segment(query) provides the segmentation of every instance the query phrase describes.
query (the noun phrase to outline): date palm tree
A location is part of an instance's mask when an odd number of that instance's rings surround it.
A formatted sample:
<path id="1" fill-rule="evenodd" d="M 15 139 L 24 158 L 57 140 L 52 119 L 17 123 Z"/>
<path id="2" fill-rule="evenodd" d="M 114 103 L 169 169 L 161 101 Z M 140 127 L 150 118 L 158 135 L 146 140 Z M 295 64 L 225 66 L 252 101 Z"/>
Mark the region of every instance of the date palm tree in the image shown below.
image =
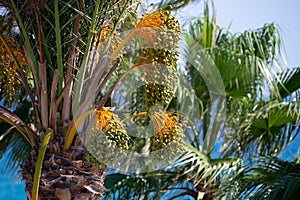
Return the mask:
<path id="1" fill-rule="evenodd" d="M 80 77 L 80 69 L 88 71 L 88 68 L 102 66 L 102 73 L 98 75 L 102 85 L 106 84 L 108 79 L 119 66 L 120 56 L 112 57 L 107 63 L 101 63 L 103 59 L 92 60 L 96 51 L 92 51 L 93 47 L 102 44 L 116 34 L 116 30 L 122 27 L 133 28 L 132 23 L 136 16 L 135 10 L 137 4 L 133 1 L 121 1 L 117 0 L 107 1 L 47 1 L 43 0 L 35 1 L 27 1 L 9 0 L 0 2 L 1 10 L 1 32 L 0 36 L 1 68 L 1 98 L 4 102 L 0 107 L 1 130 L 0 137 L 0 159 L 5 152 L 10 152 L 6 164 L 7 171 L 14 170 L 22 163 L 21 168 L 22 176 L 26 183 L 26 193 L 29 199 L 91 199 L 96 199 L 102 196 L 104 190 L 103 181 L 105 177 L 105 166 L 94 166 L 86 161 L 86 150 L 76 133 L 75 117 L 79 116 L 72 107 L 77 98 L 73 98 L 75 76 Z M 106 103 L 102 97 L 97 107 L 101 107 Z M 85 72 L 85 79 L 92 75 Z M 86 105 L 91 109 L 90 105 Z"/>
<path id="2" fill-rule="evenodd" d="M 181 130 L 179 126 L 180 120 L 169 105 L 174 97 L 173 82 L 176 78 L 178 57 L 176 47 L 179 39 L 180 27 L 177 20 L 168 11 L 158 10 L 147 14 L 138 20 L 136 16 L 137 5 L 132 1 L 78 1 L 70 2 L 56 1 L 52 2 L 42 1 L 34 2 L 8 1 L 1 4 L 4 10 L 4 21 L 12 23 L 1 36 L 1 47 L 5 60 L 0 67 L 4 69 L 11 69 L 8 80 L 4 79 L 2 86 L 4 100 L 10 97 L 12 105 L 20 105 L 15 101 L 18 94 L 23 95 L 22 102 L 31 104 L 32 111 L 23 120 L 16 114 L 23 114 L 25 106 L 12 107 L 13 112 L 3 106 L 0 107 L 1 120 L 7 125 L 1 136 L 1 157 L 7 150 L 11 153 L 7 164 L 17 166 L 22 160 L 21 171 L 26 184 L 26 193 L 29 199 L 95 199 L 101 197 L 104 191 L 103 182 L 107 165 L 118 156 L 115 151 L 118 147 L 123 153 L 130 148 L 134 151 L 144 151 L 143 140 L 128 135 L 125 126 L 126 118 L 121 120 L 109 107 L 104 107 L 111 94 L 122 80 L 128 88 L 132 83 L 126 81 L 127 75 L 136 69 L 142 74 L 136 77 L 141 84 L 130 99 L 133 103 L 129 109 L 131 119 L 141 127 L 147 125 L 152 120 L 158 133 L 151 137 L 148 150 L 154 151 L 166 146 L 171 142 L 181 146 Z M 138 42 L 145 47 L 125 53 L 120 52 L 126 44 L 133 45 Z M 129 29 L 135 29 L 122 39 L 116 30 Z M 13 85 L 15 80 L 20 80 L 19 89 Z M 15 29 L 16 38 L 9 34 Z M 169 110 L 159 109 L 160 104 Z M 107 139 L 108 143 L 101 143 L 103 138 Z M 103 153 L 106 160 L 99 159 Z M 134 64 L 129 68 L 126 63 Z M 20 43 L 14 43 L 18 37 Z M 11 92 L 6 88 L 15 88 Z M 164 68 L 158 67 L 159 62 Z M 150 110 L 157 107 L 157 111 Z M 21 83 L 26 89 L 21 88 Z M 123 91 L 116 96 L 121 96 Z M 124 93 L 131 95 L 129 91 Z M 165 39 L 166 43 L 160 41 Z"/>

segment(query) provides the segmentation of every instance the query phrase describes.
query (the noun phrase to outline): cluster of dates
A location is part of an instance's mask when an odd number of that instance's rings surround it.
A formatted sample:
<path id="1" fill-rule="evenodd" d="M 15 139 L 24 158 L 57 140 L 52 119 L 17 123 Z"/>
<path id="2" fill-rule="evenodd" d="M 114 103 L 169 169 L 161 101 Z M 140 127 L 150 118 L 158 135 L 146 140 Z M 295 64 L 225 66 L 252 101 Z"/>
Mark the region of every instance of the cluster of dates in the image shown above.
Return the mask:
<path id="1" fill-rule="evenodd" d="M 140 51 L 140 58 L 133 67 L 138 68 L 141 77 L 142 83 L 136 90 L 132 96 L 131 107 L 131 114 L 132 118 L 137 125 L 143 127 L 150 125 L 154 127 L 154 133 L 149 140 L 151 144 L 149 150 L 152 152 L 165 148 L 171 143 L 175 143 L 182 144 L 183 133 L 177 115 L 172 112 L 168 111 L 168 107 L 175 96 L 175 86 L 177 79 L 178 63 L 178 53 L 177 49 L 180 38 L 180 25 L 177 19 L 168 11 L 159 11 L 149 14 L 143 16 L 138 23 L 134 32 L 142 47 Z M 96 112 L 96 119 L 97 125 L 91 131 L 88 139 L 88 143 L 91 149 L 90 151 L 95 157 L 108 158 L 118 152 L 113 149 L 117 148 L 122 151 L 130 149 L 132 137 L 128 135 L 124 124 L 117 115 L 110 111 L 108 107 L 103 107 Z M 102 42 L 106 41 L 109 33 L 109 29 L 103 29 L 99 39 Z M 98 144 L 97 142 L 104 138 L 108 143 L 106 144 Z M 101 150 L 101 146 L 107 147 Z M 102 134 L 99 135 L 99 129 Z M 108 148 L 111 152 L 107 152 Z M 117 45 L 119 41 L 114 44 Z M 97 153 L 104 155 L 97 155 Z"/>

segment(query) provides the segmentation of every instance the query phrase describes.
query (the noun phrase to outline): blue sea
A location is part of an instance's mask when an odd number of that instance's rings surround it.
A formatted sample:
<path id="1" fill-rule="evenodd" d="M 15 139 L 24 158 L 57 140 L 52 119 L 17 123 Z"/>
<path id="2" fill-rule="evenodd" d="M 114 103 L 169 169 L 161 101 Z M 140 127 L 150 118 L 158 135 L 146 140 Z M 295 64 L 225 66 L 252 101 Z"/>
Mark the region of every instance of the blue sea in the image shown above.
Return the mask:
<path id="1" fill-rule="evenodd" d="M 21 177 L 20 175 L 18 176 L 15 172 L 14 174 L 10 173 L 10 174 L 5 173 L 1 170 L 0 173 L 0 200 L 26 200 L 25 187 L 25 182 L 21 182 Z M 2 159 L 0 161 L 0 169 L 1 169 L 6 159 L 6 155 L 4 155 Z"/>
<path id="2" fill-rule="evenodd" d="M 9 176 L 1 174 L 0 177 L 0 199 L 3 200 L 26 200 L 26 195 L 24 190 L 25 188 L 25 183 L 24 183 L 17 179 L 13 176 Z"/>

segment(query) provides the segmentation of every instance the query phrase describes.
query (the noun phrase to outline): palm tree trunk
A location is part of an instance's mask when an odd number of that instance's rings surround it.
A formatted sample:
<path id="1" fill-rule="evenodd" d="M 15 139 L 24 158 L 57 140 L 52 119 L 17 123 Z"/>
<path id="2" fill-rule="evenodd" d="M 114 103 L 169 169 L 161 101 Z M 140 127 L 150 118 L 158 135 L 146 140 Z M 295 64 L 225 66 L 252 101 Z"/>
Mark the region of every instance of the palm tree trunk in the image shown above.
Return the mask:
<path id="1" fill-rule="evenodd" d="M 63 139 L 53 141 L 48 145 L 43 164 L 39 189 L 39 198 L 42 199 L 53 200 L 90 199 L 88 200 L 99 199 L 103 194 L 105 189 L 103 185 L 106 173 L 105 167 L 100 168 L 92 165 L 85 160 L 86 150 L 82 145 L 80 139 L 77 137 L 74 145 L 66 152 L 62 152 Z M 36 163 L 38 154 L 35 148 L 31 153 L 31 157 L 28 158 L 21 167 L 23 179 L 26 183 L 26 188 L 25 188 L 28 199 L 31 199 L 31 193 L 33 184 L 34 170 L 33 170 Z"/>

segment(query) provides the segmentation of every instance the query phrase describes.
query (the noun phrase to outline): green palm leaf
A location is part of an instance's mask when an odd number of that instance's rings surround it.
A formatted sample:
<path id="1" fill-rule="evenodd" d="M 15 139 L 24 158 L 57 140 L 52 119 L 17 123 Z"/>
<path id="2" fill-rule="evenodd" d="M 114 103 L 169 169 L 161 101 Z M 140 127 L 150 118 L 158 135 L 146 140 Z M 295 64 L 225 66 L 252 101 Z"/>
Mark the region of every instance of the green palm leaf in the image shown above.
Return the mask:
<path id="1" fill-rule="evenodd" d="M 279 74 L 279 79 L 277 85 L 278 83 L 279 92 L 282 98 L 284 98 L 290 95 L 294 92 L 299 90 L 300 88 L 300 81 L 299 83 L 300 77 L 300 68 L 298 67 L 296 68 L 294 68 L 288 69 Z"/>
<path id="2" fill-rule="evenodd" d="M 212 57 L 221 74 L 228 97 L 237 97 L 246 96 L 250 93 L 254 96 L 258 89 L 263 90 L 265 86 L 265 82 L 267 82 L 269 88 L 275 95 L 277 90 L 276 82 L 274 77 L 274 73 L 269 63 L 275 62 L 274 58 L 279 48 L 280 40 L 277 28 L 275 24 L 267 24 L 263 27 L 259 29 L 251 31 L 245 31 L 244 33 L 233 35 L 228 31 L 220 29 L 218 30 L 212 18 L 207 17 L 202 20 L 198 20 L 192 23 L 188 33 L 186 36 L 188 44 L 191 45 L 196 41 L 207 50 Z M 191 78 L 192 84 L 198 86 L 198 90 L 202 84 L 203 85 L 200 74 L 196 72 L 193 68 L 188 68 Z M 195 92 L 202 94 L 205 92 L 200 90 Z"/>
<path id="3" fill-rule="evenodd" d="M 261 104 L 263 105 L 253 105 L 253 107 L 249 104 L 247 105 L 247 109 L 254 109 L 249 112 L 244 112 L 244 118 L 241 118 L 242 122 L 237 124 L 227 135 L 227 140 L 228 144 L 224 147 L 223 151 L 225 155 L 241 155 L 238 150 L 241 149 L 245 152 L 251 152 L 251 157 L 255 154 L 262 155 L 271 155 L 273 154 L 278 155 L 295 137 L 299 132 L 298 128 L 299 128 L 298 120 L 300 115 L 299 103 L 295 102 L 289 102 L 291 103 L 283 102 L 272 101 Z"/>
<path id="4" fill-rule="evenodd" d="M 18 168 L 20 163 L 29 156 L 31 150 L 33 145 L 36 141 L 36 136 L 33 132 L 16 114 L 9 111 L 3 107 L 0 107 L 1 111 L 0 130 L 0 159 L 2 159 L 3 155 L 8 155 L 4 161 L 4 165 L 0 167 L 6 174 L 10 172 L 14 173 Z M 29 107 L 30 103 L 26 100 L 21 102 L 24 104 L 19 103 L 20 107 L 17 107 L 15 111 L 17 113 L 22 117 L 26 117 L 30 117 Z M 33 142 L 31 144 L 31 137 Z"/>
<path id="5" fill-rule="evenodd" d="M 248 165 L 243 175 L 238 178 L 241 183 L 241 189 L 238 195 L 240 198 L 247 199 L 286 199 L 284 200 L 293 199 L 297 199 L 300 186 L 300 165 L 294 162 L 283 161 L 277 158 L 271 157 L 267 157 L 265 158 L 261 158 L 254 162 Z"/>
<path id="6" fill-rule="evenodd" d="M 241 159 L 229 158 L 223 158 L 211 159 L 203 154 L 198 150 L 195 149 L 191 146 L 187 146 L 186 151 L 182 156 L 175 160 L 175 167 L 182 167 L 181 173 L 182 179 L 192 183 L 193 187 L 196 191 L 201 192 L 206 195 L 210 195 L 222 197 L 231 197 L 233 190 L 228 191 L 224 190 L 219 190 L 225 185 L 229 183 L 234 177 L 238 176 L 243 168 L 243 162 Z"/>
<path id="7" fill-rule="evenodd" d="M 105 181 L 105 185 L 109 190 L 105 193 L 104 199 L 160 199 L 168 189 L 168 188 L 172 186 L 174 180 L 178 173 L 174 172 L 162 171 L 157 171 L 155 172 L 138 175 L 127 175 L 116 173 L 107 175 Z"/>
<path id="8" fill-rule="evenodd" d="M 1 120 L 15 127 L 22 135 L 25 140 L 32 146 L 34 146 L 36 141 L 36 136 L 35 134 L 30 127 L 29 127 L 16 115 L 10 111 L 5 108 L 1 106 L 0 107 L 0 120 Z"/>
<path id="9" fill-rule="evenodd" d="M 30 155 L 31 147 L 24 139 L 20 133 L 14 129 L 16 127 L 10 127 L 13 129 L 8 129 L 3 133 L 5 134 L 0 134 L 0 160 L 2 160 L 2 164 L 0 167 L 0 171 L 5 174 L 9 174 L 10 173 L 15 174 L 19 168 L 21 163 Z M 1 127 L 1 132 L 5 126 L 6 128 L 5 124 L 1 123 L 0 123 Z M 6 136 L 5 133 L 9 133 Z"/>

